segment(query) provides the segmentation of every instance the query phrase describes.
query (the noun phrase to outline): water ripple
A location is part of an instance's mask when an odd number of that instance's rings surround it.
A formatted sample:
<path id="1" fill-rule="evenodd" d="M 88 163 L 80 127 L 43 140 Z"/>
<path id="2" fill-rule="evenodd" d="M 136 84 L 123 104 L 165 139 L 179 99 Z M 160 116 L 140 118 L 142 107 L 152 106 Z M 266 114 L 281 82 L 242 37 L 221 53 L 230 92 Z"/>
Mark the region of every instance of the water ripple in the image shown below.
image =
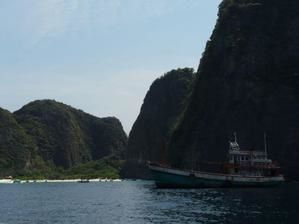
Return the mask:
<path id="1" fill-rule="evenodd" d="M 126 181 L 115 183 L 91 183 L 87 184 L 71 183 L 17 184 L 0 186 L 0 196 L 1 200 L 0 209 L 0 224 L 41 223 L 61 223 L 66 224 L 75 223 L 130 223 L 134 224 L 153 223 L 234 223 L 272 223 L 299 223 L 299 215 L 297 211 L 299 207 L 299 193 L 297 185 L 286 185 L 280 188 L 266 189 L 194 189 L 190 190 L 182 189 L 157 189 L 152 182 L 144 181 Z"/>

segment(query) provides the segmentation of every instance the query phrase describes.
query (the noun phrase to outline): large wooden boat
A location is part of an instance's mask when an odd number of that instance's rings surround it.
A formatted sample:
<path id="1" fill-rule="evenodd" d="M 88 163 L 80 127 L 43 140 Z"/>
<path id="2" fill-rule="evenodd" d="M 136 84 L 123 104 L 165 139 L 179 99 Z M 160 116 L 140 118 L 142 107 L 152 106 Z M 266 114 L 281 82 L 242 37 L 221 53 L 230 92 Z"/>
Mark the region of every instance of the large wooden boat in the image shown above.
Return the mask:
<path id="1" fill-rule="evenodd" d="M 241 150 L 240 149 L 235 136 L 235 141 L 229 143 L 228 160 L 227 162 L 223 164 L 224 170 L 220 173 L 216 173 L 190 170 L 178 169 L 156 163 L 149 162 L 148 167 L 152 172 L 155 182 L 158 187 L 169 188 L 195 188 L 218 187 L 259 187 L 274 186 L 284 182 L 284 177 L 279 173 L 280 167 L 269 158 L 268 160 L 266 140 L 265 143 L 265 151 Z"/>

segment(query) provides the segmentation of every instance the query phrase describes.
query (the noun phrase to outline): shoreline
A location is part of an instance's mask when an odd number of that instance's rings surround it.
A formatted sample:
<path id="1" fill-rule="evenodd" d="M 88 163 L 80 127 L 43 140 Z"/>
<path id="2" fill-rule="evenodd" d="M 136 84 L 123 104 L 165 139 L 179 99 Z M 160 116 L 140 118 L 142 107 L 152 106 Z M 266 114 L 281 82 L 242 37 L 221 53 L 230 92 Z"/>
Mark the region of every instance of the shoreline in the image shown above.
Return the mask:
<path id="1" fill-rule="evenodd" d="M 102 179 L 101 178 L 97 178 L 95 179 L 35 179 L 37 180 L 30 179 L 26 180 L 14 179 L 0 179 L 0 184 L 17 184 L 36 183 L 87 183 L 92 182 L 90 183 L 99 182 L 121 182 L 125 180 L 123 179 L 110 179 L 106 178 Z"/>

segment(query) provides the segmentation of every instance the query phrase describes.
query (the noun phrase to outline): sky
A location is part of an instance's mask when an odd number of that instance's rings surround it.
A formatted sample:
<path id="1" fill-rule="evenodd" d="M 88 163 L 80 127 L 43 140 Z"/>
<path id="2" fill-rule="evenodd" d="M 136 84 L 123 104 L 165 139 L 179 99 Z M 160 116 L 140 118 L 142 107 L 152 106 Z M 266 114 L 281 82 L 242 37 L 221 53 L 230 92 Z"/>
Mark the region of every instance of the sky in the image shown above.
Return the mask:
<path id="1" fill-rule="evenodd" d="M 12 112 L 19 109 L 25 104 L 38 99 L 54 99 L 99 117 L 115 116 L 121 121 L 125 131 L 129 132 L 138 115 L 146 93 L 154 80 L 172 69 L 187 67 L 192 67 L 196 70 L 207 41 L 210 37 L 216 22 L 218 7 L 220 0 L 0 0 L 0 106 Z"/>

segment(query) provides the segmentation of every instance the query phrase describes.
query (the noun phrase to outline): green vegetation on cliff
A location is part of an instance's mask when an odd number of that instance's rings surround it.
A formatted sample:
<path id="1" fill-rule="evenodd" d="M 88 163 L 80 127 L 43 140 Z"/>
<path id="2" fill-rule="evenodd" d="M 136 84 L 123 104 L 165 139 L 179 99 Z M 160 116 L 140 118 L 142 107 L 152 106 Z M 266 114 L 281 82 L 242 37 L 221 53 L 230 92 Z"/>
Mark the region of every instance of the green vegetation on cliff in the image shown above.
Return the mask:
<path id="1" fill-rule="evenodd" d="M 119 172 L 122 167 L 124 161 L 119 159 L 120 158 L 112 157 L 104 157 L 104 158 L 75 166 L 68 170 L 63 174 L 69 178 L 86 178 L 90 179 L 95 178 L 108 178 L 115 179 L 120 177 Z"/>
<path id="2" fill-rule="evenodd" d="M 50 168 L 49 167 L 42 169 L 28 170 L 25 172 L 16 173 L 15 178 L 20 179 L 52 179 L 92 179 L 101 178 L 116 179 L 120 177 L 120 171 L 124 162 L 118 158 L 112 156 L 110 157 L 105 157 L 101 159 L 83 163 L 74 166 L 68 169 L 64 169 L 61 167 L 56 167 L 54 166 Z"/>
<path id="3" fill-rule="evenodd" d="M 39 152 L 44 160 L 57 166 L 68 168 L 83 162 L 92 160 L 96 160 L 109 155 L 114 155 L 122 159 L 126 146 L 127 138 L 119 121 L 115 118 L 98 118 L 66 105 L 50 100 L 43 100 L 30 103 L 14 113 L 18 122 L 32 138 L 37 147 Z"/>
<path id="4" fill-rule="evenodd" d="M 120 168 L 115 171 L 116 166 L 108 166 L 107 159 L 101 160 L 104 158 L 114 158 L 113 161 L 119 161 L 123 160 L 127 142 L 127 137 L 120 122 L 115 118 L 111 117 L 107 118 L 98 118 L 66 105 L 52 100 L 40 100 L 29 103 L 19 110 L 12 114 L 7 111 L 0 110 L 0 158 L 1 176 L 8 175 L 15 175 L 27 177 L 44 177 L 76 175 L 86 175 L 85 167 L 93 167 L 92 162 L 107 165 L 107 171 L 103 172 L 95 165 L 93 172 L 89 175 L 105 173 L 109 176 L 116 176 Z M 78 168 L 73 171 L 74 167 L 82 167 L 82 174 Z"/>
<path id="5" fill-rule="evenodd" d="M 27 167 L 29 168 L 31 164 L 30 163 L 31 154 L 34 150 L 34 145 L 31 140 L 26 134 L 24 129 L 19 125 L 11 113 L 5 110 L 0 109 L 0 176 L 8 175 L 10 173 L 14 173 L 19 172 L 23 169 Z"/>

